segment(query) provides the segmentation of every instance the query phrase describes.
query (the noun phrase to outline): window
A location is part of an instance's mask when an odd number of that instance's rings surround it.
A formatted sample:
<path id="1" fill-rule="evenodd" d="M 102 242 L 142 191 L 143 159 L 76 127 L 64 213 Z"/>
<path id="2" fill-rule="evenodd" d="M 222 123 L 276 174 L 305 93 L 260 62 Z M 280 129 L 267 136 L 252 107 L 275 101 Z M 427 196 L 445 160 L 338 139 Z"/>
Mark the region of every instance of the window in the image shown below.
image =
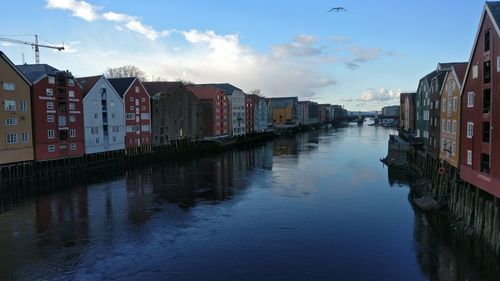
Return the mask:
<path id="1" fill-rule="evenodd" d="M 496 64 L 497 72 L 500 72 L 500 56 L 497 56 L 497 60 L 496 61 L 497 63 Z"/>
<path id="2" fill-rule="evenodd" d="M 135 114 L 133 113 L 126 113 L 126 120 L 134 120 L 135 118 Z"/>
<path id="3" fill-rule="evenodd" d="M 117 137 L 115 136 L 112 137 L 112 142 L 115 143 L 117 142 Z"/>
<path id="4" fill-rule="evenodd" d="M 141 102 L 145 102 L 145 98 L 141 98 Z"/>
<path id="5" fill-rule="evenodd" d="M 453 97 L 453 112 L 456 112 L 457 110 L 457 97 Z"/>
<path id="6" fill-rule="evenodd" d="M 75 136 L 76 138 L 76 129 L 70 129 L 69 132 L 70 137 L 74 138 Z"/>
<path id="7" fill-rule="evenodd" d="M 452 133 L 455 134 L 456 134 L 457 120 L 453 120 L 452 123 Z"/>
<path id="8" fill-rule="evenodd" d="M 5 124 L 8 125 L 17 125 L 17 118 L 11 117 L 7 117 L 5 120 Z"/>
<path id="9" fill-rule="evenodd" d="M 69 86 L 74 86 L 74 80 L 72 79 L 68 79 L 68 82 Z"/>
<path id="10" fill-rule="evenodd" d="M 487 154 L 482 153 L 481 156 L 481 162 L 480 171 L 484 173 L 490 173 L 490 156 Z"/>
<path id="11" fill-rule="evenodd" d="M 46 110 L 53 110 L 54 108 L 54 103 L 52 102 L 47 102 L 46 108 L 48 109 Z"/>
<path id="12" fill-rule="evenodd" d="M 134 106 L 130 106 L 129 109 L 131 111 L 135 110 L 134 109 Z"/>
<path id="13" fill-rule="evenodd" d="M 53 123 L 54 121 L 54 115 L 47 115 L 47 122 L 49 123 Z"/>
<path id="14" fill-rule="evenodd" d="M 135 88 L 135 93 L 139 93 L 140 91 L 139 87 L 137 85 Z"/>
<path id="15" fill-rule="evenodd" d="M 443 132 L 447 132 L 446 129 L 445 122 L 446 122 L 443 118 L 442 121 L 441 127 Z"/>
<path id="16" fill-rule="evenodd" d="M 16 102 L 12 100 L 5 100 L 4 103 L 4 107 L 5 111 L 15 111 L 16 109 Z"/>
<path id="17" fill-rule="evenodd" d="M 472 78 L 474 79 L 478 78 L 478 65 L 473 65 L 472 70 Z"/>
<path id="18" fill-rule="evenodd" d="M 74 98 L 75 96 L 75 92 L 73 90 L 69 90 L 68 93 L 68 97 L 70 98 Z"/>
<path id="19" fill-rule="evenodd" d="M 100 139 L 98 138 L 96 138 L 95 141 L 96 144 L 99 144 L 100 143 Z"/>
<path id="20" fill-rule="evenodd" d="M 21 141 L 26 144 L 29 142 L 29 137 L 28 133 L 25 132 L 21 134 Z"/>
<path id="21" fill-rule="evenodd" d="M 446 122 L 446 130 L 449 134 L 450 133 L 452 129 L 451 126 L 451 121 L 449 118 Z"/>
<path id="22" fill-rule="evenodd" d="M 443 113 L 446 112 L 446 100 L 444 97 L 442 100 L 442 111 Z"/>
<path id="23" fill-rule="evenodd" d="M 141 131 L 145 132 L 149 132 L 150 130 L 149 125 L 142 125 L 141 127 Z"/>
<path id="24" fill-rule="evenodd" d="M 467 106 L 470 108 L 474 106 L 474 96 L 475 96 L 474 92 L 468 92 L 467 99 Z"/>
<path id="25" fill-rule="evenodd" d="M 126 126 L 126 132 L 130 132 L 128 133 L 132 132 L 135 132 L 135 126 L 133 125 L 128 125 L 130 126 Z"/>
<path id="26" fill-rule="evenodd" d="M 481 140 L 485 143 L 489 143 L 490 141 L 490 130 L 491 132 L 490 122 L 483 122 L 483 140 Z"/>
<path id="27" fill-rule="evenodd" d="M 75 103 L 69 103 L 68 106 L 70 111 L 74 111 L 75 109 Z"/>
<path id="28" fill-rule="evenodd" d="M 115 119 L 115 113 L 111 113 L 111 118 L 114 119 Z"/>
<path id="29" fill-rule="evenodd" d="M 48 130 L 47 133 L 48 139 L 54 139 L 55 137 L 55 131 L 53 130 Z"/>
<path id="30" fill-rule="evenodd" d="M 112 126 L 112 132 L 115 133 L 119 132 L 119 126 Z"/>
<path id="31" fill-rule="evenodd" d="M 99 114 L 98 113 L 94 113 L 94 119 L 97 120 L 99 119 Z"/>
<path id="32" fill-rule="evenodd" d="M 28 109 L 27 102 L 25 101 L 20 101 L 19 105 L 20 109 L 20 111 L 27 111 Z"/>
<path id="33" fill-rule="evenodd" d="M 130 97 L 129 100 L 130 102 L 134 102 L 134 98 L 132 97 Z"/>
<path id="34" fill-rule="evenodd" d="M 473 136 L 473 129 L 474 125 L 473 122 L 467 122 L 467 138 L 472 138 Z"/>
<path id="35" fill-rule="evenodd" d="M 48 148 L 48 152 L 51 153 L 55 152 L 55 145 L 49 145 Z"/>
<path id="36" fill-rule="evenodd" d="M 53 89 L 49 88 L 47 88 L 46 91 L 46 96 L 53 96 Z"/>
<path id="37" fill-rule="evenodd" d="M 491 109 L 491 89 L 484 89 L 483 94 L 483 113 L 489 113 Z"/>
<path id="38" fill-rule="evenodd" d="M 150 118 L 150 117 L 149 113 L 142 113 L 141 115 L 141 119 L 144 120 L 149 120 Z"/>
<path id="39" fill-rule="evenodd" d="M 72 123 L 76 122 L 76 118 L 75 115 L 70 115 L 69 117 L 69 121 Z"/>
<path id="40" fill-rule="evenodd" d="M 73 143 L 71 144 L 70 145 L 70 150 L 76 150 L 77 148 L 77 144 Z"/>
<path id="41" fill-rule="evenodd" d="M 15 133 L 7 133 L 6 136 L 6 144 L 16 144 L 17 142 L 17 134 Z"/>
<path id="42" fill-rule="evenodd" d="M 99 127 L 91 127 L 91 134 L 99 134 Z"/>
<path id="43" fill-rule="evenodd" d="M 3 82 L 3 89 L 7 91 L 14 91 L 15 89 L 15 84 L 13 83 L 7 82 Z"/>
<path id="44" fill-rule="evenodd" d="M 51 84 L 55 84 L 55 77 L 49 76 L 48 79 L 48 83 Z"/>
<path id="45" fill-rule="evenodd" d="M 60 141 L 64 141 L 68 139 L 68 131 L 66 130 L 63 130 L 59 131 L 59 139 Z"/>
<path id="46" fill-rule="evenodd" d="M 483 65 L 483 69 L 484 73 L 483 80 L 484 83 L 490 83 L 491 81 L 491 61 L 485 61 Z"/>
<path id="47" fill-rule="evenodd" d="M 490 50 L 490 32 L 489 30 L 485 32 L 484 37 L 484 52 L 486 52 Z"/>
<path id="48" fill-rule="evenodd" d="M 142 106 L 141 110 L 142 109 L 144 112 L 146 110 L 146 106 Z"/>

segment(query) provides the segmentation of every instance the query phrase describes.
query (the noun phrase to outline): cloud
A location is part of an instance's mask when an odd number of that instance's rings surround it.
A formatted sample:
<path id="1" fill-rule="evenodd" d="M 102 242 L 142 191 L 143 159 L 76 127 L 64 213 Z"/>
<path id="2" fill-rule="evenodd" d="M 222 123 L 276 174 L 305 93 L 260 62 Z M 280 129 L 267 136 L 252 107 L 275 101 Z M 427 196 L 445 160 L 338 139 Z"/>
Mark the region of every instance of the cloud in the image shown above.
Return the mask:
<path id="1" fill-rule="evenodd" d="M 294 38 L 291 43 L 280 45 L 275 46 L 272 48 L 273 54 L 276 58 L 286 58 L 291 56 L 300 57 L 316 56 L 322 54 L 322 49 L 314 46 L 317 40 L 314 36 L 308 35 L 299 35 Z"/>
<path id="2" fill-rule="evenodd" d="M 332 41 L 336 43 L 348 43 L 352 42 L 352 39 L 350 37 L 346 36 L 331 36 L 333 37 L 328 38 Z"/>
<path id="3" fill-rule="evenodd" d="M 97 11 L 96 7 L 84 1 L 68 0 L 47 0 L 47 8 L 52 9 L 58 9 L 67 10 L 71 11 L 73 16 L 82 18 L 87 21 L 92 21 L 97 20 L 100 16 Z"/>
<path id="4" fill-rule="evenodd" d="M 376 60 L 377 59 L 381 57 L 382 55 L 388 53 L 379 48 L 366 48 L 352 47 L 348 49 L 354 57 L 345 63 L 345 64 L 348 69 L 355 70 L 359 68 L 361 63 L 365 63 Z"/>
<path id="5" fill-rule="evenodd" d="M 343 102 L 352 102 L 355 101 L 351 98 L 341 98 L 340 101 Z"/>
<path id="6" fill-rule="evenodd" d="M 358 101 L 367 102 L 380 102 L 391 101 L 399 99 L 400 93 L 403 91 L 399 89 L 397 90 L 390 90 L 383 88 L 382 88 L 378 90 L 371 88 L 373 89 L 368 89 L 362 92 L 362 93 Z"/>
<path id="7" fill-rule="evenodd" d="M 14 45 L 13 44 L 9 42 L 0 42 L 0 45 L 5 47 L 9 47 Z"/>
<path id="8" fill-rule="evenodd" d="M 117 28 L 122 31 L 127 30 L 134 32 L 153 41 L 161 37 L 167 36 L 171 33 L 168 31 L 158 31 L 151 27 L 142 23 L 139 17 L 129 15 L 110 11 L 102 13 L 99 12 L 100 8 L 84 1 L 72 0 L 47 0 L 47 8 L 52 9 L 59 9 L 71 11 L 73 16 L 78 17 L 90 22 L 97 20 L 104 20 L 118 24 Z"/>

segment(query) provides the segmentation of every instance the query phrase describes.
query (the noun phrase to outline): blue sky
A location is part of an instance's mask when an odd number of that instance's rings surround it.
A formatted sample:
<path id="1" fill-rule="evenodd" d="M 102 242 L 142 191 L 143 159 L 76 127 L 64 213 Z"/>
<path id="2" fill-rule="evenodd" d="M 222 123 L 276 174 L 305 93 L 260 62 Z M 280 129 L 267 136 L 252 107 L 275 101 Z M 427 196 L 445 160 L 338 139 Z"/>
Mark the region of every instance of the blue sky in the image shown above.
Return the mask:
<path id="1" fill-rule="evenodd" d="M 65 43 L 67 50 L 63 52 L 41 49 L 41 60 L 60 69 L 68 69 L 78 76 L 96 75 L 104 72 L 106 68 L 132 64 L 141 68 L 151 77 L 175 80 L 180 78 L 198 83 L 217 82 L 229 82 L 245 90 L 260 89 L 265 96 L 299 96 L 299 99 L 345 105 L 348 110 L 379 110 L 383 105 L 399 104 L 398 95 L 400 91 L 415 91 L 420 78 L 435 68 L 438 62 L 463 61 L 468 60 L 484 4 L 479 0 L 401 1 L 392 0 L 368 1 L 355 0 L 333 1 L 320 0 L 232 1 L 171 0 L 167 1 L 87 0 L 20 0 L 3 2 L 0 36 L 38 34 L 42 38 L 41 43 Z M 34 53 L 29 46 L 1 43 L 0 48 L 16 63 L 22 63 L 23 53 L 27 63 L 34 63 Z M 333 6 L 344 6 L 349 12 L 326 13 Z M 8 36 L 12 38 L 32 41 L 34 36 Z"/>

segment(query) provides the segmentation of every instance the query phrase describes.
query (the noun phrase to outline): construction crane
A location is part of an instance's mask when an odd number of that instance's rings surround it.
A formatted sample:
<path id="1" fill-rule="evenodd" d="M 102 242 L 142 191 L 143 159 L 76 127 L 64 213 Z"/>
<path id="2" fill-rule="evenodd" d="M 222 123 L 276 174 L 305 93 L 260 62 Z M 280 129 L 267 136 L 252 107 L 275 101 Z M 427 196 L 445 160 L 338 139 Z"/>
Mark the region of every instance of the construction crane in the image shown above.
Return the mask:
<path id="1" fill-rule="evenodd" d="M 35 58 L 36 64 L 40 64 L 40 54 L 39 49 L 40 47 L 47 48 L 56 49 L 59 51 L 65 50 L 64 46 L 59 46 L 43 45 L 38 43 L 38 35 L 34 35 L 35 37 L 35 42 L 31 42 L 13 39 L 8 38 L 0 37 L 0 41 L 5 41 L 5 42 L 21 44 L 29 45 L 33 47 L 35 51 Z"/>

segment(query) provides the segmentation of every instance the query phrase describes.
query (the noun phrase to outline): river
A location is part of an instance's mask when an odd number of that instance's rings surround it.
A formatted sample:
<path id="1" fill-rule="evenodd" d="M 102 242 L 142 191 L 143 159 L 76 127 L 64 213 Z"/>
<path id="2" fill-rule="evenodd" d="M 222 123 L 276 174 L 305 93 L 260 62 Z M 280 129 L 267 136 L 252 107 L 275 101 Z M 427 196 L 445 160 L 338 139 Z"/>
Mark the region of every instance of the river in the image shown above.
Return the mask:
<path id="1" fill-rule="evenodd" d="M 288 138 L 280 138 L 259 147 L 233 151 L 173 166 L 154 166 L 129 171 L 110 180 L 67 187 L 62 191 L 21 201 L 0 214 L 0 280 L 496 280 L 500 280 L 500 261 L 479 242 L 455 230 L 444 215 L 422 213 L 412 207 L 408 200 L 408 176 L 399 171 L 389 170 L 378 161 L 387 153 L 388 129 L 352 126 L 347 128 L 318 130 Z"/>

